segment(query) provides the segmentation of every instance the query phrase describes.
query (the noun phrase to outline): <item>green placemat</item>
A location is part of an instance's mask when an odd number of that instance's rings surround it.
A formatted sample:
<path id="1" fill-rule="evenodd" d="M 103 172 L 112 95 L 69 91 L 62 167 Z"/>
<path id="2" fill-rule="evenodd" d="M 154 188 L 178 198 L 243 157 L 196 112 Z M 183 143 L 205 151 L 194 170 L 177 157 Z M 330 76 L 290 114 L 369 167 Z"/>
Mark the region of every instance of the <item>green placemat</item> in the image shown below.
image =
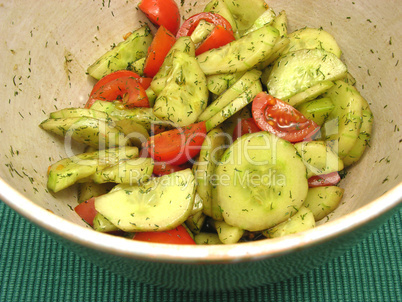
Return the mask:
<path id="1" fill-rule="evenodd" d="M 176 302 L 187 301 L 252 301 L 365 301 L 402 301 L 402 250 L 401 246 L 402 232 L 401 222 L 402 208 L 383 226 L 347 253 L 323 266 L 301 276 L 282 282 L 248 290 L 216 293 L 193 293 L 170 290 L 136 282 L 111 273 L 92 264 L 66 249 L 39 229 L 17 214 L 0 201 L 0 301 L 148 301 L 172 301 Z"/>

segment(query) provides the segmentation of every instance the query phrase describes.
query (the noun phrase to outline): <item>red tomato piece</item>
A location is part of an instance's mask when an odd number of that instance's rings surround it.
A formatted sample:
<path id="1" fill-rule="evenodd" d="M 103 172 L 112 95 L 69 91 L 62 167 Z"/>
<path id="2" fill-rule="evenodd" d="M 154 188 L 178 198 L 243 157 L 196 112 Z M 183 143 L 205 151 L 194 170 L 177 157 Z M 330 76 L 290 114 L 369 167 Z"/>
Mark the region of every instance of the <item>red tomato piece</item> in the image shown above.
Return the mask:
<path id="1" fill-rule="evenodd" d="M 95 198 L 91 198 L 91 199 L 81 203 L 74 208 L 75 212 L 85 221 L 92 226 L 93 226 L 93 222 L 94 218 L 97 213 L 96 209 L 95 208 Z"/>
<path id="2" fill-rule="evenodd" d="M 148 19 L 154 24 L 158 26 L 163 26 L 175 35 L 180 27 L 180 14 L 178 6 L 174 0 L 142 0 L 138 6 L 142 12 L 144 12 Z"/>
<path id="3" fill-rule="evenodd" d="M 120 77 L 112 80 L 103 85 L 91 95 L 85 107 L 89 109 L 96 100 L 108 101 L 121 100 L 126 108 L 139 107 L 149 107 L 149 102 L 145 90 L 139 83 L 138 79 L 134 77 L 129 76 L 127 77 Z"/>
<path id="4" fill-rule="evenodd" d="M 233 32 L 226 29 L 222 26 L 221 25 L 217 25 L 213 30 L 209 36 L 204 40 L 196 50 L 195 53 L 196 56 L 211 49 L 218 48 L 227 44 L 235 40 L 235 38 Z"/>
<path id="5" fill-rule="evenodd" d="M 239 137 L 240 137 L 245 134 L 250 133 L 260 132 L 261 130 L 257 125 L 252 117 L 247 119 L 241 119 L 236 126 L 233 133 L 233 141 L 234 141 Z"/>
<path id="6" fill-rule="evenodd" d="M 297 142 L 301 141 L 312 132 L 317 131 L 318 125 L 313 121 L 308 119 L 292 106 L 264 92 L 260 92 L 254 99 L 252 103 L 252 114 L 256 123 L 261 130 L 270 132 L 290 142 Z"/>
<path id="7" fill-rule="evenodd" d="M 176 38 L 178 38 L 184 36 L 190 36 L 193 32 L 201 20 L 204 20 L 215 25 L 219 25 L 223 27 L 224 29 L 233 33 L 233 30 L 231 25 L 225 18 L 218 14 L 216 14 L 209 12 L 204 12 L 194 15 L 186 20 L 180 28 L 178 32 L 177 33 Z"/>
<path id="8" fill-rule="evenodd" d="M 140 77 L 138 80 L 138 81 L 143 88 L 145 90 L 149 88 L 151 83 L 153 79 L 149 77 Z"/>
<path id="9" fill-rule="evenodd" d="M 140 76 L 138 74 L 132 71 L 128 70 L 118 70 L 107 75 L 100 79 L 94 86 L 90 94 L 90 96 L 92 95 L 104 85 L 113 80 L 122 77 L 129 77 L 138 78 L 139 80 Z"/>
<path id="10" fill-rule="evenodd" d="M 173 45 L 176 41 L 176 39 L 162 24 L 156 33 L 148 51 L 147 57 L 144 64 L 144 74 L 149 77 L 154 77 L 159 70 L 166 56 Z"/>
<path id="11" fill-rule="evenodd" d="M 153 174 L 158 175 L 156 176 L 161 176 L 173 173 L 179 171 L 187 169 L 192 167 L 190 163 L 185 163 L 181 165 L 172 165 L 165 162 L 159 162 L 155 161 L 154 163 Z"/>
<path id="12" fill-rule="evenodd" d="M 314 188 L 312 187 L 329 186 L 333 186 L 339 183 L 341 179 L 341 178 L 338 172 L 334 172 L 323 175 L 319 175 L 313 176 L 308 179 L 308 183 L 309 187 Z"/>
<path id="13" fill-rule="evenodd" d="M 181 225 L 176 228 L 168 231 L 156 232 L 139 232 L 134 235 L 133 239 L 141 241 L 157 243 L 174 244 L 179 244 L 196 245 L 193 239 L 185 228 Z"/>
<path id="14" fill-rule="evenodd" d="M 156 161 L 161 162 L 165 162 L 171 165 L 180 165 L 187 162 L 199 153 L 207 132 L 205 122 L 201 122 L 187 126 L 167 131 L 151 136 L 145 144 L 143 149 L 147 149 L 148 154 Z"/>

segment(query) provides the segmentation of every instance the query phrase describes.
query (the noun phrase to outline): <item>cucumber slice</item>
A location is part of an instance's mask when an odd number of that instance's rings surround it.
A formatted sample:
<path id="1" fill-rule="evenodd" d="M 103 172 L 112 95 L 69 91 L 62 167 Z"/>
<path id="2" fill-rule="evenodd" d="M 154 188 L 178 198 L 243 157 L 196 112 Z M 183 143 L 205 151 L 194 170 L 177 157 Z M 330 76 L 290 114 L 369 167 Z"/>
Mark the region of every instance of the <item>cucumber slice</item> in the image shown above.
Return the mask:
<path id="1" fill-rule="evenodd" d="M 343 196 L 344 189 L 336 186 L 324 186 L 322 187 L 310 188 L 307 195 L 306 199 L 302 205 L 312 211 L 315 221 L 318 221 L 322 219 L 330 213 L 337 208 Z"/>
<path id="2" fill-rule="evenodd" d="M 88 117 L 97 119 L 101 120 L 105 120 L 109 119 L 108 115 L 107 113 L 96 110 L 83 108 L 67 108 L 65 109 L 61 109 L 61 110 L 50 113 L 50 118 L 54 119 L 61 118 L 82 117 Z"/>
<path id="3" fill-rule="evenodd" d="M 212 117 L 206 121 L 206 127 L 208 131 L 216 127 L 222 123 L 227 119 L 242 109 L 250 103 L 251 103 L 254 98 L 258 93 L 262 91 L 262 86 L 260 81 L 255 81 L 252 85 L 249 90 L 247 90 L 234 99 L 220 111 L 218 112 Z"/>
<path id="4" fill-rule="evenodd" d="M 268 8 L 268 6 L 264 0 L 235 0 L 237 1 L 229 0 L 224 0 L 236 23 L 239 33 L 241 34 L 253 25 L 257 18 L 263 14 Z"/>
<path id="5" fill-rule="evenodd" d="M 173 61 L 177 53 L 185 53 L 192 57 L 195 57 L 195 45 L 190 37 L 180 37 L 175 43 L 172 47 L 169 52 L 166 56 L 163 63 L 158 72 L 154 77 L 149 87 L 154 91 L 156 95 L 159 95 L 166 85 L 170 74 L 173 67 Z"/>
<path id="6" fill-rule="evenodd" d="M 138 123 L 131 119 L 122 119 L 114 122 L 114 127 L 126 136 L 127 140 L 128 138 L 132 144 L 140 148 L 144 142 L 146 142 L 149 137 L 149 136 L 148 132 L 144 126 Z"/>
<path id="7" fill-rule="evenodd" d="M 258 81 L 260 77 L 262 72 L 258 70 L 254 69 L 249 71 L 248 71 L 235 83 L 231 86 L 212 103 L 206 108 L 198 118 L 199 121 L 205 121 L 211 118 L 226 106 L 231 103 L 234 99 L 247 90 L 257 81 Z"/>
<path id="8" fill-rule="evenodd" d="M 345 167 L 342 161 L 326 142 L 322 141 L 308 141 L 304 142 L 295 143 L 294 146 L 301 157 L 307 169 L 307 179 L 315 175 L 320 175 L 327 174 L 333 172 L 342 170 Z"/>
<path id="9" fill-rule="evenodd" d="M 222 221 L 214 221 L 214 225 L 215 227 L 220 241 L 225 244 L 234 244 L 238 242 L 242 237 L 244 233 L 244 230 L 240 228 L 228 225 L 226 222 Z"/>
<path id="10" fill-rule="evenodd" d="M 197 192 L 202 200 L 203 202 L 203 213 L 211 217 L 212 217 L 212 191 L 211 177 L 214 175 L 216 166 L 225 150 L 228 146 L 229 141 L 227 136 L 221 129 L 217 128 L 208 133 L 203 143 L 199 156 L 193 166 L 194 175 L 197 182 Z"/>
<path id="11" fill-rule="evenodd" d="M 303 103 L 314 99 L 328 90 L 332 87 L 334 86 L 334 82 L 330 81 L 325 81 L 317 84 L 293 96 L 286 100 L 285 101 L 294 107 L 299 105 Z"/>
<path id="12" fill-rule="evenodd" d="M 266 25 L 261 28 L 237 40 L 227 44 L 219 48 L 209 50 L 196 57 L 202 70 L 207 75 L 229 73 L 233 73 L 252 69 L 258 64 L 266 60 L 271 54 L 273 48 L 279 35 L 278 31 L 270 25 Z"/>
<path id="13" fill-rule="evenodd" d="M 241 72 L 225 74 L 223 74 L 211 75 L 207 77 L 207 84 L 208 90 L 212 93 L 216 95 L 220 95 L 221 94 L 226 90 L 237 82 L 245 73 L 245 71 Z"/>
<path id="14" fill-rule="evenodd" d="M 74 184 L 79 180 L 84 179 L 105 168 L 111 165 L 116 164 L 119 160 L 132 158 L 138 156 L 138 148 L 134 147 L 124 147 L 120 148 L 112 148 L 88 153 L 84 153 L 68 158 L 63 159 L 50 166 L 48 177 L 48 181 L 47 185 L 50 190 L 54 192 L 57 192 Z"/>
<path id="15" fill-rule="evenodd" d="M 274 19 L 271 25 L 279 31 L 279 36 L 282 37 L 287 37 L 288 33 L 288 28 L 287 30 L 288 24 L 286 11 L 282 10 Z"/>
<path id="16" fill-rule="evenodd" d="M 95 173 L 92 177 L 93 181 L 100 184 L 110 182 L 127 184 L 131 185 L 135 185 L 143 183 L 149 180 L 152 175 L 153 171 L 153 160 L 150 158 L 138 158 L 134 159 L 124 160 L 116 164 Z"/>
<path id="17" fill-rule="evenodd" d="M 151 44 L 153 38 L 150 29 L 146 24 L 132 33 L 126 40 L 121 42 L 102 56 L 87 69 L 88 74 L 98 80 L 106 75 L 118 70 L 129 69 L 134 62 L 146 56 L 148 49 Z"/>
<path id="18" fill-rule="evenodd" d="M 360 159 L 369 143 L 370 143 L 373 123 L 374 116 L 373 115 L 366 100 L 362 99 L 364 104 L 362 110 L 362 122 L 360 130 L 357 141 L 353 147 L 346 156 L 343 160 L 346 167 L 352 165 Z"/>
<path id="19" fill-rule="evenodd" d="M 119 190 L 100 196 L 95 199 L 95 209 L 116 226 L 120 229 L 127 232 L 150 231 L 162 231 L 172 229 L 180 225 L 185 222 L 191 212 L 193 205 L 195 193 L 195 184 L 194 177 L 190 169 L 181 171 L 153 179 L 149 182 L 137 186 L 133 186 Z"/>
<path id="20" fill-rule="evenodd" d="M 302 113 L 305 117 L 314 121 L 317 125 L 322 126 L 334 108 L 335 107 L 331 100 L 328 98 L 320 98 L 310 101 L 306 102 L 296 107 L 296 109 Z"/>
<path id="21" fill-rule="evenodd" d="M 197 245 L 211 245 L 222 244 L 218 236 L 219 235 L 215 233 L 211 233 L 201 232 L 200 233 L 195 235 L 194 238 L 195 241 Z"/>
<path id="22" fill-rule="evenodd" d="M 265 70 L 269 65 L 280 57 L 282 53 L 282 51 L 289 43 L 289 39 L 286 37 L 280 36 L 282 37 L 278 38 L 273 48 L 270 56 L 264 62 L 260 63 L 255 67 L 260 70 L 263 70 L 264 73 L 268 73 L 266 77 L 266 80 L 263 80 L 263 84 L 267 82 L 268 76 L 271 70 L 271 68 L 267 70 Z"/>
<path id="23" fill-rule="evenodd" d="M 326 122 L 322 128 L 325 134 L 326 140 L 331 141 L 333 150 L 337 152 L 339 157 L 342 159 L 350 152 L 357 141 L 361 126 L 362 121 L 362 108 L 364 104 L 364 99 L 354 87 L 342 81 L 336 81 L 334 86 L 322 96 L 330 98 L 335 107 L 329 116 Z"/>
<path id="24" fill-rule="evenodd" d="M 276 16 L 274 11 L 272 8 L 268 8 L 267 10 L 256 19 L 253 25 L 249 28 L 247 30 L 244 34 L 245 35 L 254 31 L 264 26 L 265 25 L 270 25 L 274 21 L 275 17 Z"/>
<path id="25" fill-rule="evenodd" d="M 190 37 L 194 43 L 195 44 L 197 44 L 201 42 L 207 38 L 213 30 L 215 27 L 215 25 L 204 20 L 201 20 L 193 32 Z"/>
<path id="26" fill-rule="evenodd" d="M 92 182 L 86 182 L 80 184 L 78 190 L 78 196 L 77 200 L 79 204 L 86 201 L 93 197 L 96 197 L 105 194 L 111 190 L 114 185 L 115 184 L 96 184 Z"/>
<path id="27" fill-rule="evenodd" d="M 206 215 L 201 211 L 198 212 L 188 217 L 188 218 L 185 223 L 186 225 L 190 230 L 193 234 L 198 234 L 202 231 L 201 230 L 206 218 Z"/>
<path id="28" fill-rule="evenodd" d="M 307 194 L 308 188 L 305 165 L 292 144 L 270 133 L 264 131 L 256 133 L 244 135 L 238 139 L 227 149 L 222 157 L 221 162 L 216 169 L 216 176 L 219 182 L 216 188 L 219 205 L 224 219 L 227 224 L 249 231 L 260 231 L 270 228 L 292 216 L 302 204 Z"/>
<path id="29" fill-rule="evenodd" d="M 307 209 L 306 207 L 302 206 L 298 212 L 287 220 L 281 223 L 270 229 L 263 232 L 264 235 L 269 238 L 275 238 L 293 234 L 314 228 L 315 224 L 314 216 L 311 210 Z"/>
<path id="30" fill-rule="evenodd" d="M 210 12 L 218 14 L 222 16 L 231 24 L 233 32 L 237 40 L 239 36 L 237 25 L 235 20 L 232 14 L 229 10 L 229 9 L 224 0 L 211 0 L 206 6 L 204 10 L 204 12 Z"/>
<path id="31" fill-rule="evenodd" d="M 268 78 L 267 87 L 270 94 L 279 99 L 284 100 L 317 84 L 324 81 L 331 81 L 341 79 L 345 77 L 347 72 L 347 68 L 343 62 L 333 54 L 320 49 L 313 49 L 311 50 L 303 49 L 294 52 L 290 52 L 281 57 L 276 61 Z"/>
<path id="32" fill-rule="evenodd" d="M 93 109 L 107 113 L 114 121 L 118 121 L 126 119 L 130 120 L 143 126 L 147 131 L 151 130 L 153 125 L 157 125 L 170 128 L 172 123 L 161 120 L 154 115 L 152 108 L 143 108 L 139 107 L 130 109 L 120 109 L 118 104 L 112 102 L 96 101 L 92 106 Z"/>
<path id="33" fill-rule="evenodd" d="M 79 142 L 95 148 L 101 149 L 119 146 L 129 145 L 130 143 L 129 139 L 122 133 L 114 127 L 112 122 L 103 121 L 98 119 L 86 117 L 77 117 L 74 118 L 47 119 L 40 124 L 40 127 L 45 130 L 49 131 L 58 135 L 66 137 L 66 139 L 73 139 Z"/>
<path id="34" fill-rule="evenodd" d="M 172 68 L 168 76 L 167 82 L 165 87 L 159 94 L 155 102 L 153 109 L 154 115 L 163 120 L 171 122 L 180 126 L 186 126 L 194 123 L 207 106 L 209 93 L 207 88 L 206 77 L 200 68 L 196 59 L 184 52 L 177 52 L 174 56 L 172 64 Z"/>
<path id="35" fill-rule="evenodd" d="M 247 119 L 252 117 L 250 106 L 246 106 L 235 114 L 233 115 L 222 123 L 220 127 L 232 140 L 234 131 L 234 130 L 237 125 L 241 120 L 242 119 Z M 231 144 L 232 143 L 234 142 L 231 140 Z"/>
<path id="36" fill-rule="evenodd" d="M 93 221 L 93 227 L 95 231 L 102 232 L 112 232 L 120 230 L 102 215 L 99 213 L 97 213 L 94 218 Z"/>
<path id="37" fill-rule="evenodd" d="M 321 49 L 334 54 L 340 59 L 342 52 L 336 41 L 332 35 L 326 31 L 321 28 L 303 28 L 293 32 L 288 35 L 290 42 L 287 48 L 283 52 L 283 54 L 290 52 L 296 51 L 302 49 Z"/>

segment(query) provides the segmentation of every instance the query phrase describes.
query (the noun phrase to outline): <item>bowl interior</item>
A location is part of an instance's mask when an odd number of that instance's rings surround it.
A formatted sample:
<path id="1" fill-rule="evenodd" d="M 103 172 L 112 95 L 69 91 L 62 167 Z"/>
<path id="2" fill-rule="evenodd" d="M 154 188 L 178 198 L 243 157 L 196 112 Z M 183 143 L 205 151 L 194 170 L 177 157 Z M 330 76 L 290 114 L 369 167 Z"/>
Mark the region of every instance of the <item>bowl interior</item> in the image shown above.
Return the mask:
<path id="1" fill-rule="evenodd" d="M 137 28 L 147 18 L 135 8 L 139 1 L 34 1 L 5 2 L 0 9 L 1 31 L 3 46 L 0 50 L 3 61 L 0 77 L 3 100 L 0 115 L 0 176 L 4 181 L 3 185 L 9 186 L 41 208 L 49 210 L 55 215 L 82 226 L 87 227 L 72 210 L 76 204 L 76 187 L 55 194 L 49 193 L 46 186 L 48 166 L 61 158 L 83 150 L 80 146 L 65 147 L 62 139 L 40 129 L 38 125 L 50 112 L 66 107 L 83 106 L 94 83 L 86 74 L 86 68 L 115 43 L 121 41 L 124 34 Z M 302 27 L 322 27 L 333 35 L 343 51 L 342 58 L 357 81 L 356 87 L 369 103 L 375 117 L 373 138 L 361 161 L 351 169 L 340 185 L 346 189 L 342 204 L 330 217 L 329 221 L 336 220 L 371 203 L 375 203 L 377 198 L 398 185 L 401 180 L 399 175 L 402 166 L 400 148 L 401 134 L 400 130 L 402 106 L 399 98 L 401 94 L 401 74 L 400 61 L 402 48 L 400 30 L 402 23 L 397 0 L 389 1 L 386 6 L 376 1 L 325 1 L 278 0 L 268 2 L 277 13 L 284 8 L 288 17 L 289 32 Z M 181 10 L 184 17 L 201 11 L 207 1 L 186 1 Z M 26 201 L 11 200 L 3 195 L 4 199 L 22 209 Z"/>

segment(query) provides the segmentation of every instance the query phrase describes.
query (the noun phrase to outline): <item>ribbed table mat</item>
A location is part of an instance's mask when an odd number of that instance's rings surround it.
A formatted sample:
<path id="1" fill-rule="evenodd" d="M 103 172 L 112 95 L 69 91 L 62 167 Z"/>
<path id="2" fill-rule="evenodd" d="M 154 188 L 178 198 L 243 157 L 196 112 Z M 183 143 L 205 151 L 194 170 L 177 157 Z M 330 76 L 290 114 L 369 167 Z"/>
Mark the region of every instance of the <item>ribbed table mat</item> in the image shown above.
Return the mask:
<path id="1" fill-rule="evenodd" d="M 402 301 L 402 250 L 401 246 L 402 232 L 401 222 L 402 208 L 388 222 L 358 245 L 340 257 L 319 268 L 298 277 L 278 283 L 251 289 L 227 292 L 205 293 L 198 293 L 175 291 L 136 282 L 109 272 L 94 265 L 71 252 L 16 213 L 0 201 L 0 301 L 148 301 L 172 301 L 176 302 L 187 301 L 252 301 L 377 301 Z"/>

